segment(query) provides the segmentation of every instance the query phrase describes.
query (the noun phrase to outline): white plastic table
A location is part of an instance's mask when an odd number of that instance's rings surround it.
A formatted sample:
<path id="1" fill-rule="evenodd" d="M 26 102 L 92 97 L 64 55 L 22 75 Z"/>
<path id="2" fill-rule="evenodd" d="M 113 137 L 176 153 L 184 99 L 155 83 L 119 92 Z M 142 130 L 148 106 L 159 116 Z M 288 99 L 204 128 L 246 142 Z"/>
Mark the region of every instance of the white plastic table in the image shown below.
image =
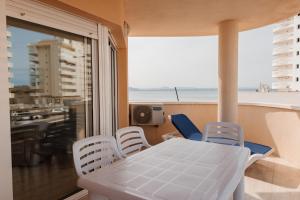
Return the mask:
<path id="1" fill-rule="evenodd" d="M 84 176 L 80 177 L 78 181 L 78 186 L 88 190 L 90 199 L 98 199 L 99 195 L 103 195 L 107 197 L 111 200 L 140 200 L 144 199 L 163 200 L 228 200 L 234 192 L 234 199 L 243 199 L 244 193 L 243 181 L 245 167 L 250 153 L 248 149 L 240 147 L 195 141 L 179 138 L 174 138 L 161 143 L 125 159 L 117 162 L 108 167 L 103 168 Z"/>

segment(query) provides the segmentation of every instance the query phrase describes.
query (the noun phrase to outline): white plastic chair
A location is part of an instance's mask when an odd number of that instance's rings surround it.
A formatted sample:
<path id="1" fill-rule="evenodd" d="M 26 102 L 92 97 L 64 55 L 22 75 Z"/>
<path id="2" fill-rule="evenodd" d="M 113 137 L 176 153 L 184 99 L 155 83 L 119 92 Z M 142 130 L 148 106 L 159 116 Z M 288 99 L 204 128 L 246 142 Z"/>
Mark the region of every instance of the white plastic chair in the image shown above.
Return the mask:
<path id="1" fill-rule="evenodd" d="M 118 150 L 116 143 L 115 138 L 110 136 L 93 136 L 78 141 L 73 144 L 73 155 L 76 171 L 79 177 L 92 172 L 99 168 L 110 165 L 116 160 L 123 158 Z"/>
<path id="2" fill-rule="evenodd" d="M 244 136 L 242 128 L 238 125 L 233 123 L 225 122 L 210 122 L 205 125 L 205 129 L 202 140 L 205 141 L 223 144 L 244 146 Z"/>
<path id="3" fill-rule="evenodd" d="M 147 142 L 147 141 L 145 137 L 143 129 L 139 127 L 135 126 L 130 126 L 132 127 L 127 127 L 119 129 L 116 132 L 116 138 L 118 147 L 123 157 L 127 157 L 128 155 L 137 151 L 139 151 L 144 147 L 148 148 L 152 146 Z"/>

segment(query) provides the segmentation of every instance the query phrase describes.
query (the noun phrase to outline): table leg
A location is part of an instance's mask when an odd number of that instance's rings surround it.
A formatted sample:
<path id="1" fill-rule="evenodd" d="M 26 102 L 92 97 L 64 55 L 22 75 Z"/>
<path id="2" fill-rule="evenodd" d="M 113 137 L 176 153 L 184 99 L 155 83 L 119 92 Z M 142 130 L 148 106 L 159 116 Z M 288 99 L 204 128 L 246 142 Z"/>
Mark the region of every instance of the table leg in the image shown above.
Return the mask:
<path id="1" fill-rule="evenodd" d="M 240 181 L 240 182 L 237 187 L 233 194 L 233 200 L 244 200 L 244 176 L 243 176 Z"/>

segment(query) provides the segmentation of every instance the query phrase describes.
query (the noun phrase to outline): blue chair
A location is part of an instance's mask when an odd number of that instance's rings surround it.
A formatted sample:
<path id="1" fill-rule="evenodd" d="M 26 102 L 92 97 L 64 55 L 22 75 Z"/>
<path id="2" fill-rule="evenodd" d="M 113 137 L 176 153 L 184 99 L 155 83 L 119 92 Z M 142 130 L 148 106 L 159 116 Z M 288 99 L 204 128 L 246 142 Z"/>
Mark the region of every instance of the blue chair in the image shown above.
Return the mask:
<path id="1" fill-rule="evenodd" d="M 170 115 L 169 118 L 171 122 L 175 127 L 182 135 L 184 138 L 192 140 L 201 141 L 209 141 L 217 143 L 226 144 L 233 144 L 232 142 L 228 143 L 229 142 L 224 142 L 224 139 L 227 140 L 232 140 L 232 138 L 230 138 L 226 139 L 227 138 L 221 137 L 217 138 L 216 136 L 212 137 L 210 137 L 206 134 L 204 135 L 193 123 L 186 115 L 182 114 L 173 114 L 175 115 Z M 273 150 L 271 147 L 260 144 L 254 143 L 249 141 L 245 141 L 243 146 L 249 148 L 251 152 L 251 155 L 247 164 L 247 167 L 259 159 L 263 158 L 271 154 Z M 239 145 L 239 144 L 238 140 L 235 145 Z"/>

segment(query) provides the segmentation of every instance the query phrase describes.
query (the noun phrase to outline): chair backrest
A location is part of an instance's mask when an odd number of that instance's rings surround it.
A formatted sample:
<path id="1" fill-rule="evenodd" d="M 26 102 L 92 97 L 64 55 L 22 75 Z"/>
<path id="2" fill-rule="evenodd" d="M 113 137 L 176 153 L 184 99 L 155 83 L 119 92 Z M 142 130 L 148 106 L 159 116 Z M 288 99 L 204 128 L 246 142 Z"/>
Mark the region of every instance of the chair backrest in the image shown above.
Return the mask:
<path id="1" fill-rule="evenodd" d="M 140 127 L 134 126 L 130 126 L 132 127 L 128 127 L 122 128 L 117 130 L 116 133 L 117 144 L 120 151 L 123 156 L 125 157 L 132 153 L 136 151 L 140 151 L 142 147 L 146 147 L 147 148 L 152 146 L 147 142 L 147 141 L 145 137 L 143 129 Z"/>
<path id="2" fill-rule="evenodd" d="M 73 144 L 73 155 L 76 171 L 79 177 L 80 176 L 87 174 L 99 168 L 112 164 L 116 160 L 120 159 L 121 157 L 116 144 L 115 138 L 110 136 L 93 136 L 78 141 Z"/>
<path id="3" fill-rule="evenodd" d="M 169 115 L 168 117 L 171 122 L 175 127 L 182 135 L 184 138 L 189 139 L 190 139 L 192 135 L 196 133 L 201 135 L 200 136 L 202 137 L 203 134 L 201 132 L 193 123 L 185 114 L 176 114 L 172 115 Z"/>
<path id="4" fill-rule="evenodd" d="M 224 122 L 209 122 L 211 123 L 207 123 L 205 127 L 205 131 L 203 137 L 203 141 L 225 144 L 234 145 L 244 146 L 244 137 L 242 128 L 238 125 L 234 123 Z"/>

